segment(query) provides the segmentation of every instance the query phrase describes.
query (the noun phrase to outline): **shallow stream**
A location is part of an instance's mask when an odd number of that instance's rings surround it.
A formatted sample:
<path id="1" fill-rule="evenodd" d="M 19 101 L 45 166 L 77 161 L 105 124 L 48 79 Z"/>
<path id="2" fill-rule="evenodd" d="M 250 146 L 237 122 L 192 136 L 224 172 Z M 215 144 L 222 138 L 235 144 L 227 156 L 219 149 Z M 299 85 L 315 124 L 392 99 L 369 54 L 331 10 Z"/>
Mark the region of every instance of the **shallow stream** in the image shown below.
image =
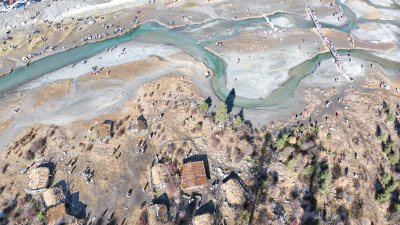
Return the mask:
<path id="1" fill-rule="evenodd" d="M 223 59 L 208 51 L 204 47 L 212 43 L 235 37 L 246 31 L 260 27 L 265 27 L 265 29 L 270 29 L 266 23 L 264 18 L 254 18 L 250 19 L 237 21 L 229 21 L 218 19 L 202 24 L 196 25 L 189 25 L 182 27 L 170 29 L 164 27 L 157 23 L 153 22 L 144 25 L 121 36 L 94 43 L 83 45 L 64 52 L 57 53 L 33 62 L 28 66 L 17 69 L 11 73 L 0 78 L 0 94 L 14 89 L 22 84 L 35 79 L 43 75 L 93 56 L 107 49 L 133 39 L 137 40 L 141 42 L 159 44 L 172 45 L 189 54 L 197 60 L 204 62 L 209 68 L 213 70 L 215 75 L 212 80 L 212 85 L 216 94 L 220 99 L 225 100 L 230 91 L 226 87 L 226 64 Z M 312 72 L 318 62 L 328 59 L 332 57 L 330 53 L 322 53 L 294 67 L 289 70 L 289 79 L 265 98 L 259 99 L 249 99 L 238 96 L 236 96 L 234 103 L 236 106 L 247 107 L 263 107 L 280 108 L 288 106 L 291 102 L 298 85 L 301 80 Z M 379 63 L 383 68 L 396 71 L 400 70 L 400 64 L 374 55 L 371 52 L 359 50 L 338 50 L 341 55 L 351 53 L 352 57 L 358 58 L 364 60 Z M 311 28 L 311 23 L 306 18 L 301 16 L 283 13 L 277 13 L 270 16 L 271 19 L 282 16 L 294 23 L 296 28 Z M 325 24 L 321 25 L 327 27 L 348 32 L 356 27 L 357 24 L 354 13 L 346 7 L 342 5 L 349 22 L 341 27 L 337 27 Z M 221 30 L 225 32 L 218 32 Z"/>

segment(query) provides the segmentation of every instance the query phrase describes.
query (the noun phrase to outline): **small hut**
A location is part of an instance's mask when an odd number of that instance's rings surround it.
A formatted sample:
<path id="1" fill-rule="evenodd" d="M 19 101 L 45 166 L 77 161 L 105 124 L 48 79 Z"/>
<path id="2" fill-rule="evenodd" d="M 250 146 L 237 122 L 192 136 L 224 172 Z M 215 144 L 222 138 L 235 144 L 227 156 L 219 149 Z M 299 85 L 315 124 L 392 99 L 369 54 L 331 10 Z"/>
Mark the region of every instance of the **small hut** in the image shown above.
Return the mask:
<path id="1" fill-rule="evenodd" d="M 214 216 L 209 213 L 204 214 L 200 215 L 194 217 L 193 221 L 193 225 L 210 225 L 215 224 L 214 220 Z"/>
<path id="2" fill-rule="evenodd" d="M 147 122 L 143 115 L 141 115 L 135 120 L 128 124 L 128 131 L 130 132 L 137 133 L 142 132 L 146 130 L 148 126 L 147 127 Z"/>
<path id="3" fill-rule="evenodd" d="M 243 187 L 241 185 L 235 178 L 231 178 L 222 185 L 222 190 L 224 191 L 225 195 L 226 198 L 229 204 L 234 205 L 240 205 L 244 203 L 244 199 L 245 199 Z"/>
<path id="4" fill-rule="evenodd" d="M 40 167 L 32 170 L 29 176 L 29 182 L 28 186 L 31 190 L 35 190 L 47 188 L 48 182 L 49 184 L 50 169 L 46 167 Z"/>
<path id="5" fill-rule="evenodd" d="M 106 141 L 112 138 L 113 133 L 113 129 L 114 121 L 110 120 L 105 120 L 102 124 L 98 124 L 90 130 L 89 131 L 89 137 L 91 141 Z"/>
<path id="6" fill-rule="evenodd" d="M 182 181 L 181 185 L 182 189 L 186 189 L 196 187 L 200 187 L 205 186 L 209 183 L 207 183 L 207 178 L 204 163 L 203 161 L 194 161 L 196 162 L 191 162 L 183 164 L 180 169 L 181 171 Z"/>
<path id="7" fill-rule="evenodd" d="M 44 203 L 45 203 L 46 207 L 52 207 L 58 204 L 64 200 L 65 198 L 65 197 L 61 188 L 57 187 L 53 187 L 43 192 L 42 198 Z"/>
<path id="8" fill-rule="evenodd" d="M 214 214 L 215 216 L 216 211 L 214 203 L 211 200 L 209 201 L 197 209 L 194 216 L 193 221 L 193 225 L 210 225 L 215 224 L 215 219 Z"/>
<path id="9" fill-rule="evenodd" d="M 103 123 L 98 125 L 99 133 L 99 138 L 101 141 L 110 140 L 113 134 L 113 129 L 114 121 L 110 120 L 105 120 Z"/>
<path id="10" fill-rule="evenodd" d="M 48 225 L 68 224 L 72 224 L 77 221 L 76 220 L 75 217 L 71 216 L 67 214 L 65 204 L 60 204 L 56 206 L 48 209 L 46 213 L 46 220 Z"/>

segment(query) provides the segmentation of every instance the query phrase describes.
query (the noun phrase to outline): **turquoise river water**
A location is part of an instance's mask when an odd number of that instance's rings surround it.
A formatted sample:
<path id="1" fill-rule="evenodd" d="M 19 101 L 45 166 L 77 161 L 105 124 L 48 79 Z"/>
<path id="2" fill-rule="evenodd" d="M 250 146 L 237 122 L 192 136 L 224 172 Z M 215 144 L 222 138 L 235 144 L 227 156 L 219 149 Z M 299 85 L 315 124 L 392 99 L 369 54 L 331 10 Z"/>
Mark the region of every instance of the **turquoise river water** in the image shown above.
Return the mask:
<path id="1" fill-rule="evenodd" d="M 0 78 L 0 93 L 5 93 L 14 89 L 20 85 L 43 75 L 93 56 L 111 47 L 133 39 L 148 43 L 172 45 L 189 54 L 197 60 L 204 62 L 209 68 L 213 70 L 215 75 L 212 80 L 212 85 L 216 95 L 222 100 L 226 99 L 229 92 L 226 87 L 226 63 L 220 58 L 214 54 L 206 50 L 204 47 L 211 43 L 240 35 L 242 31 L 250 26 L 266 26 L 264 18 L 251 19 L 238 21 L 231 21 L 217 20 L 211 21 L 217 24 L 214 29 L 219 29 L 223 27 L 229 27 L 233 29 L 229 34 L 224 35 L 220 34 L 213 36 L 208 36 L 206 29 L 204 35 L 194 34 L 191 30 L 200 28 L 206 24 L 194 25 L 189 25 L 184 27 L 169 29 L 157 24 L 151 24 L 143 25 L 121 36 L 94 43 L 84 45 L 62 52 L 54 54 L 33 62 L 28 66 L 17 69 L 11 73 Z M 270 107 L 279 108 L 289 106 L 299 83 L 304 77 L 310 74 L 318 62 L 331 58 L 330 53 L 323 53 L 294 67 L 289 70 L 290 77 L 287 81 L 265 98 L 259 99 L 249 99 L 236 96 L 234 105 L 244 107 Z M 396 71 L 400 70 L 400 64 L 374 55 L 367 51 L 357 50 L 340 50 L 338 54 L 346 54 L 351 53 L 352 57 L 358 58 L 378 63 L 384 68 Z M 299 16 L 281 13 L 276 13 L 269 18 L 284 16 L 294 22 L 296 27 L 307 28 L 311 27 L 310 22 Z M 351 22 L 341 27 L 329 27 L 340 30 L 348 31 L 357 26 L 355 22 Z M 349 12 L 350 17 L 355 16 Z M 214 31 L 212 28 L 209 33 Z"/>

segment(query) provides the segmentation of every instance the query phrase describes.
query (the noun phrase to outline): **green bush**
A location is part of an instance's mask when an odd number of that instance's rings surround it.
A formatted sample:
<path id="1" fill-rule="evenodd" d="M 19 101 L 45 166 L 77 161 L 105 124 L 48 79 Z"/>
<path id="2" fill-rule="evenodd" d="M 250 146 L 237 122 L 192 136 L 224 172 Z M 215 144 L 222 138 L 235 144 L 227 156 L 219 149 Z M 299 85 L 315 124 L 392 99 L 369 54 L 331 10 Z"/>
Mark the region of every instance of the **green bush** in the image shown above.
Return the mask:
<path id="1" fill-rule="evenodd" d="M 320 177 L 321 180 L 328 182 L 330 181 L 332 176 L 331 173 L 332 172 L 327 171 L 323 173 L 322 173 Z"/>
<path id="2" fill-rule="evenodd" d="M 387 133 L 386 132 L 382 132 L 378 137 L 379 140 L 384 141 L 385 141 L 387 137 Z"/>
<path id="3" fill-rule="evenodd" d="M 327 138 L 328 140 L 332 139 L 332 134 L 330 133 L 327 134 Z"/>
<path id="4" fill-rule="evenodd" d="M 319 188 L 323 191 L 326 191 L 328 189 L 328 185 L 327 182 L 322 182 L 319 187 L 321 187 Z"/>
<path id="5" fill-rule="evenodd" d="M 394 121 L 394 114 L 391 112 L 387 114 L 386 121 L 390 122 Z"/>
<path id="6" fill-rule="evenodd" d="M 265 189 L 267 185 L 267 181 L 263 180 L 263 182 L 262 180 L 260 185 L 262 189 Z"/>
<path id="7" fill-rule="evenodd" d="M 233 122 L 233 128 L 235 129 L 239 128 L 242 124 L 243 122 L 240 116 L 236 116 Z"/>
<path id="8" fill-rule="evenodd" d="M 381 202 L 380 203 L 389 201 L 390 197 L 390 195 L 391 193 L 386 191 L 380 194 L 378 194 L 378 196 L 376 200 L 377 202 Z"/>
<path id="9" fill-rule="evenodd" d="M 291 137 L 291 134 L 289 133 L 287 133 L 283 135 L 282 138 L 285 142 L 288 142 L 290 137 Z"/>
<path id="10" fill-rule="evenodd" d="M 216 122 L 218 122 L 222 123 L 226 122 L 228 113 L 227 111 L 228 109 L 227 110 L 227 106 L 223 101 L 218 107 L 215 117 L 216 118 L 214 118 Z"/>
<path id="11" fill-rule="evenodd" d="M 246 210 L 242 212 L 240 216 L 240 219 L 244 222 L 245 222 L 249 219 L 250 213 Z"/>
<path id="12" fill-rule="evenodd" d="M 208 111 L 209 107 L 208 103 L 204 102 L 202 102 L 202 104 L 201 102 L 199 106 L 200 110 L 201 110 L 205 112 Z"/>
<path id="13" fill-rule="evenodd" d="M 301 147 L 302 144 L 300 140 L 299 139 L 296 143 L 297 146 L 300 147 Z"/>
<path id="14" fill-rule="evenodd" d="M 310 164 L 306 166 L 303 171 L 303 175 L 308 176 L 306 177 L 311 177 L 314 172 L 316 168 L 315 165 L 311 164 Z"/>
<path id="15" fill-rule="evenodd" d="M 287 161 L 289 162 L 286 163 L 286 167 L 290 169 L 292 169 L 294 165 L 295 161 L 295 159 L 293 158 Z"/>
<path id="16" fill-rule="evenodd" d="M 284 147 L 286 143 L 284 139 L 283 141 L 282 137 L 281 139 L 278 139 L 274 146 L 275 147 L 280 148 Z"/>
<path id="17" fill-rule="evenodd" d="M 385 174 L 382 178 L 382 182 L 385 184 L 388 184 L 392 178 L 393 177 L 389 174 Z"/>
<path id="18" fill-rule="evenodd" d="M 305 126 L 303 125 L 299 127 L 299 131 L 302 132 L 304 132 L 305 128 Z"/>
<path id="19" fill-rule="evenodd" d="M 386 121 L 390 122 L 394 120 L 394 114 L 392 110 L 392 108 L 390 104 L 387 104 L 385 108 L 384 106 L 384 110 L 387 114 L 386 119 Z"/>
<path id="20" fill-rule="evenodd" d="M 400 211 L 400 203 L 398 202 L 393 205 L 395 210 L 396 211 Z"/>
<path id="21" fill-rule="evenodd" d="M 395 147 L 396 142 L 393 140 L 390 141 L 385 145 L 391 148 Z"/>
<path id="22" fill-rule="evenodd" d="M 395 182 L 393 182 L 389 185 L 387 186 L 386 191 L 390 193 L 391 193 L 396 190 L 396 189 L 398 185 L 398 183 L 394 181 Z"/>
<path id="23" fill-rule="evenodd" d="M 313 133 L 318 134 L 320 130 L 319 126 L 315 125 L 317 126 L 312 127 L 311 130 Z"/>
<path id="24" fill-rule="evenodd" d="M 278 139 L 274 146 L 274 147 L 281 148 L 285 146 L 288 143 L 290 136 L 291 138 L 291 134 L 289 133 L 287 133 L 283 135 L 282 138 Z"/>
<path id="25" fill-rule="evenodd" d="M 389 161 L 393 164 L 397 164 L 399 160 L 399 155 L 398 153 L 394 153 L 389 155 L 388 156 Z"/>
<path id="26" fill-rule="evenodd" d="M 386 145 L 384 149 L 384 153 L 387 155 L 391 154 L 390 153 L 392 148 L 391 147 Z"/>
<path id="27" fill-rule="evenodd" d="M 40 211 L 39 215 L 38 213 L 38 218 L 40 222 L 44 222 L 45 220 L 45 212 L 44 211 Z"/>
<path id="28" fill-rule="evenodd" d="M 388 104 L 383 108 L 384 110 L 384 112 L 388 113 L 392 112 L 392 108 L 390 104 Z"/>
<path id="29" fill-rule="evenodd" d="M 198 122 L 195 126 L 194 128 L 197 129 L 201 129 L 202 127 L 203 122 L 202 124 L 202 122 Z"/>

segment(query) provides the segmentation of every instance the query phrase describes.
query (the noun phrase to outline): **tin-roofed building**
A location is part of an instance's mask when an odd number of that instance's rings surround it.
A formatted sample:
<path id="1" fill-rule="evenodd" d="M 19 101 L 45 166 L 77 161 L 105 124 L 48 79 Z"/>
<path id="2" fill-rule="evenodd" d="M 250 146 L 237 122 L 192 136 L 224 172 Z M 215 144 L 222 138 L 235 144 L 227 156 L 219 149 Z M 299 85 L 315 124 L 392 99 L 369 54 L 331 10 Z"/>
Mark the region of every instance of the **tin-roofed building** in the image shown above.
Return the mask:
<path id="1" fill-rule="evenodd" d="M 207 184 L 207 180 L 205 168 L 203 161 L 197 161 L 195 162 L 191 162 L 181 165 L 181 171 L 182 181 L 181 185 L 182 189 L 186 189 L 195 187 L 199 187 L 206 186 Z"/>

